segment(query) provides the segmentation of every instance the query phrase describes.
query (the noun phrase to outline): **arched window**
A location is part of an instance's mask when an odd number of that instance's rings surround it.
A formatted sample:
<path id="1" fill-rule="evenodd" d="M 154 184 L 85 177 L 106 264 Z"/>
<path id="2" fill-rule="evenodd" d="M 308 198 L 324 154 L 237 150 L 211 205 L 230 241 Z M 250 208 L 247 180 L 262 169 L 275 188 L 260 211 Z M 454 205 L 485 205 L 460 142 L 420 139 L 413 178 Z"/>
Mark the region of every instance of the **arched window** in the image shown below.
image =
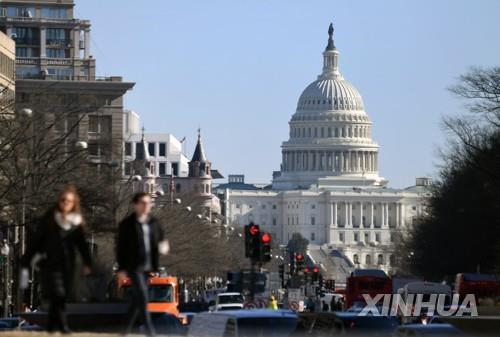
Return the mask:
<path id="1" fill-rule="evenodd" d="M 365 260 L 365 264 L 367 265 L 371 265 L 372 263 L 371 255 L 369 253 L 367 256 L 366 254 Z"/>
<path id="2" fill-rule="evenodd" d="M 377 264 L 379 265 L 383 265 L 384 263 L 384 256 L 381 254 L 380 253 L 377 257 Z"/>
<path id="3" fill-rule="evenodd" d="M 359 256 L 356 254 L 354 254 L 353 257 L 353 263 L 355 264 L 359 264 Z"/>
<path id="4" fill-rule="evenodd" d="M 392 253 L 389 258 L 390 264 L 391 266 L 395 266 L 396 262 L 395 264 L 395 257 Z"/>

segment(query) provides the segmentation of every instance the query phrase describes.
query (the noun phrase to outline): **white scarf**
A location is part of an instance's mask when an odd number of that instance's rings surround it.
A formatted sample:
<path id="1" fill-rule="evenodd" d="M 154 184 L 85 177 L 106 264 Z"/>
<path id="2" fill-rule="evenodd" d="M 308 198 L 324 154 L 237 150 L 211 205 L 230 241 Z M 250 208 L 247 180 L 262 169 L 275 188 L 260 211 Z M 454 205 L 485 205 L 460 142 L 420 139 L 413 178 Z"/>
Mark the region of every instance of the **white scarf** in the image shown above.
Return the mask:
<path id="1" fill-rule="evenodd" d="M 62 215 L 59 211 L 55 211 L 55 220 L 59 227 L 64 230 L 69 230 L 74 226 L 80 226 L 82 223 L 83 219 L 81 215 L 77 213 L 70 213 L 65 216 L 64 220 Z"/>

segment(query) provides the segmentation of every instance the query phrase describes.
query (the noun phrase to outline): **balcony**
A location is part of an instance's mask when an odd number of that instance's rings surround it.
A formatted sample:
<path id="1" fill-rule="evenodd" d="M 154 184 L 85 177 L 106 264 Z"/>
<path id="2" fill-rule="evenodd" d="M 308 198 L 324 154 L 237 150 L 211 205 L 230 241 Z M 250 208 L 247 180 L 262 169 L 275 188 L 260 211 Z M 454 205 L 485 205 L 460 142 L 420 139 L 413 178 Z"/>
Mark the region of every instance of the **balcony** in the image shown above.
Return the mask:
<path id="1" fill-rule="evenodd" d="M 14 17 L 0 16 L 0 22 L 13 23 L 38 23 L 55 24 L 60 25 L 62 24 L 72 26 L 79 25 L 83 27 L 90 27 L 90 20 L 83 20 L 71 18 L 48 18 L 26 17 Z"/>
<path id="2" fill-rule="evenodd" d="M 16 43 L 17 46 L 23 45 L 34 46 L 39 46 L 40 44 L 40 39 L 38 38 L 25 38 L 15 37 L 14 39 Z"/>
<path id="3" fill-rule="evenodd" d="M 40 63 L 40 59 L 38 58 L 20 57 L 17 57 L 16 60 L 16 64 L 21 65 L 39 65 Z"/>
<path id="4" fill-rule="evenodd" d="M 48 39 L 47 38 L 46 43 L 48 47 L 53 47 L 70 48 L 72 43 L 73 42 L 69 39 Z"/>
<path id="5" fill-rule="evenodd" d="M 117 77 L 104 77 L 98 76 L 94 77 L 88 76 L 56 75 L 52 75 L 41 73 L 37 74 L 17 74 L 15 79 L 38 80 L 42 80 L 65 81 L 84 81 L 107 82 L 116 82 Z"/>

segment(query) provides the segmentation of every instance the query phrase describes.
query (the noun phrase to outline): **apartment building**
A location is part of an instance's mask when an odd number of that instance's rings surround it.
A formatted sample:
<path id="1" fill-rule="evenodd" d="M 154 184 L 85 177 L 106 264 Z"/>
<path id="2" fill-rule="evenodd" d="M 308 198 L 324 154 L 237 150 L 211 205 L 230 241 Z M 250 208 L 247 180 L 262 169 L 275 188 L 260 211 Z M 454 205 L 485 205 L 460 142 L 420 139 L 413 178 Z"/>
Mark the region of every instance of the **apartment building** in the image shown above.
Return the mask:
<path id="1" fill-rule="evenodd" d="M 122 159 L 123 145 L 123 95 L 134 87 L 134 83 L 124 82 L 120 76 L 106 77 L 96 77 L 96 61 L 92 56 L 90 50 L 91 21 L 74 17 L 75 2 L 71 0 L 3 0 L 0 4 L 0 30 L 16 42 L 16 109 L 29 108 L 38 116 L 43 115 L 46 122 L 54 124 L 56 132 L 72 134 L 68 137 L 70 145 L 78 141 L 88 142 L 88 152 L 90 161 L 98 166 Z"/>
<path id="2" fill-rule="evenodd" d="M 0 114 L 3 114 L 12 110 L 13 106 L 15 90 L 15 42 L 6 35 L 0 32 Z"/>

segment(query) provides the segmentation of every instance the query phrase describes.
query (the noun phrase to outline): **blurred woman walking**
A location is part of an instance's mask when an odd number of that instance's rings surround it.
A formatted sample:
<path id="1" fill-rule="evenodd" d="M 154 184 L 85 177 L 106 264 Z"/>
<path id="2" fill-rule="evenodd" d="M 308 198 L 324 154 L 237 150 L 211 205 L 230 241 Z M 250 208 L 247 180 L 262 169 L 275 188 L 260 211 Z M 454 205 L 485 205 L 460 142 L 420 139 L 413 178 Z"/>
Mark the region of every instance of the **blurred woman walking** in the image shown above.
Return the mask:
<path id="1" fill-rule="evenodd" d="M 58 331 L 64 333 L 69 333 L 65 311 L 65 304 L 72 291 L 76 252 L 77 250 L 81 254 L 84 266 L 83 273 L 87 276 L 91 271 L 91 258 L 89 248 L 85 239 L 86 228 L 80 207 L 80 199 L 75 187 L 70 185 L 65 187 L 59 195 L 56 205 L 49 210 L 31 236 L 28 244 L 27 251 L 21 262 L 23 268 L 21 272 L 21 283 L 27 284 L 29 266 L 35 254 L 40 254 L 42 258 L 40 265 L 42 269 L 42 292 L 49 301 L 49 307 L 47 329 L 50 332 Z"/>

